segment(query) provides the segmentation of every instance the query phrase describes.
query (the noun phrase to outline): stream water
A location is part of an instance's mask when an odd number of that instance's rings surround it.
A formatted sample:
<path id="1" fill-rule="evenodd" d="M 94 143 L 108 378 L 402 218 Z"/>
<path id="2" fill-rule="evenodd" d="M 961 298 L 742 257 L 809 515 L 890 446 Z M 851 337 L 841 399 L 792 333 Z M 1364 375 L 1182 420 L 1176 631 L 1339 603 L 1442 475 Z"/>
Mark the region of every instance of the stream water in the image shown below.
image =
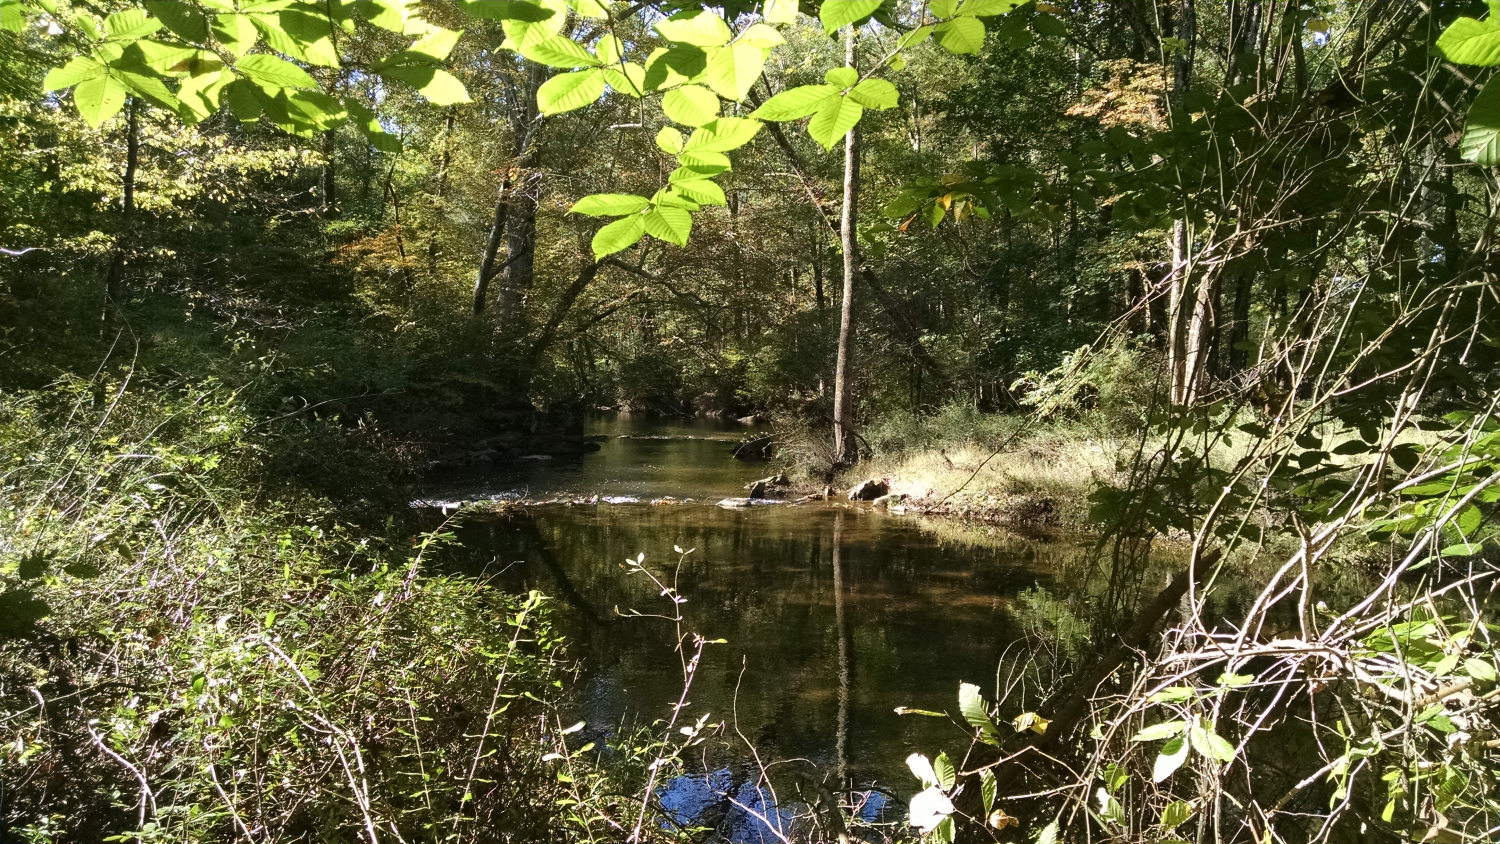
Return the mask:
<path id="1" fill-rule="evenodd" d="M 459 532 L 465 546 L 488 561 L 481 567 L 514 589 L 536 588 L 551 596 L 583 667 L 580 716 L 596 740 L 626 726 L 667 718 L 684 687 L 674 625 L 660 619 L 630 617 L 631 613 L 671 615 L 671 605 L 649 578 L 621 564 L 644 553 L 644 565 L 679 589 L 686 629 L 725 643 L 708 645 L 691 685 L 681 722 L 725 722 L 724 731 L 694 751 L 688 775 L 668 783 L 661 800 L 684 821 L 714 827 L 726 841 L 773 840 L 754 811 L 776 818 L 755 786 L 755 761 L 788 760 L 868 794 L 864 815 L 872 819 L 887 806 L 899 811 L 916 784 L 903 763 L 908 753 L 963 749 L 966 734 L 947 719 L 896 714 L 899 706 L 955 712 L 959 682 L 973 682 L 992 694 L 999 656 L 1022 635 L 1010 609 L 1024 590 L 1045 585 L 1064 558 L 1083 552 L 1080 542 L 963 529 L 846 502 L 720 508 L 720 499 L 745 495 L 745 484 L 770 470 L 732 457 L 747 428 L 708 421 L 673 422 L 610 415 L 591 421 L 589 433 L 603 438 L 600 450 L 574 461 L 530 461 L 487 473 L 449 477 L 428 496 L 450 500 L 482 498 L 572 499 L 595 502 L 530 505 L 520 515 L 472 520 Z M 681 503 L 649 504 L 669 496 Z"/>

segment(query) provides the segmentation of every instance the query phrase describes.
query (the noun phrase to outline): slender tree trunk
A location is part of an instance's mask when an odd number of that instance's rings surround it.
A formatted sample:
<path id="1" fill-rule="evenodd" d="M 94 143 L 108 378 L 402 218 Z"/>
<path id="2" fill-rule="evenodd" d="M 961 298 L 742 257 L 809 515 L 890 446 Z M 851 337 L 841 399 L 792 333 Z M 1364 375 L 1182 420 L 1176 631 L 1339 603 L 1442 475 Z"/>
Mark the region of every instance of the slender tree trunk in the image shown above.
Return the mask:
<path id="1" fill-rule="evenodd" d="M 1249 317 L 1253 279 L 1253 275 L 1247 272 L 1239 276 L 1236 282 L 1234 293 L 1233 314 L 1228 337 L 1228 369 L 1230 374 L 1241 372 L 1246 368 L 1248 359 L 1248 350 L 1240 346 L 1248 340 Z"/>
<path id="2" fill-rule="evenodd" d="M 1217 274 L 1210 274 L 1198 282 L 1186 340 L 1184 367 L 1184 384 L 1182 404 L 1192 404 L 1201 392 L 1209 372 L 1208 359 L 1215 345 L 1217 322 L 1216 304 L 1218 297 Z"/>
<path id="3" fill-rule="evenodd" d="M 334 156 L 336 144 L 335 130 L 328 130 L 323 134 L 322 149 L 325 163 L 322 169 L 321 187 L 322 195 L 322 204 L 321 213 L 325 218 L 334 219 L 338 218 L 336 170 Z"/>
<path id="4" fill-rule="evenodd" d="M 130 253 L 134 246 L 135 184 L 139 151 L 139 101 L 131 96 L 127 106 L 127 127 L 126 164 L 122 179 L 122 194 L 120 226 L 116 237 L 106 278 L 106 318 L 118 309 L 122 299 L 125 267 Z"/>
<path id="5" fill-rule="evenodd" d="M 1189 337 L 1198 313 L 1198 296 L 1192 283 L 1191 236 L 1187 221 L 1185 217 L 1174 220 L 1170 241 L 1171 265 L 1168 281 L 1167 349 L 1171 403 L 1182 406 L 1191 400 L 1193 368 L 1199 361 Z M 1169 96 L 1174 114 L 1170 119 L 1176 119 L 1176 112 L 1184 106 L 1193 75 L 1197 28 L 1195 0 L 1179 0 L 1175 14 L 1164 16 L 1164 23 L 1171 23 L 1171 35 L 1182 41 L 1182 46 L 1172 54 L 1173 85 Z M 1193 311 L 1187 311 L 1191 299 Z"/>
<path id="6" fill-rule="evenodd" d="M 853 338 L 852 333 L 854 284 L 858 268 L 857 243 L 857 208 L 859 173 L 859 132 L 857 126 L 846 135 L 842 219 L 840 232 L 843 256 L 843 293 L 840 328 L 835 374 L 834 420 L 835 464 L 850 465 L 858 459 L 853 425 L 851 357 Z M 856 29 L 851 26 L 846 36 L 846 67 L 854 67 L 856 56 Z"/>
<path id="7" fill-rule="evenodd" d="M 456 110 L 451 106 L 447 112 L 445 123 L 445 131 L 434 196 L 434 218 L 431 222 L 428 244 L 428 255 L 429 273 L 436 274 L 439 249 L 438 242 L 438 232 L 445 209 L 445 199 L 449 168 L 451 164 L 453 137 L 456 123 Z"/>
<path id="8" fill-rule="evenodd" d="M 491 229 L 473 288 L 471 311 L 476 317 L 484 312 L 488 299 L 488 286 L 495 273 L 494 269 L 500 246 L 503 241 L 507 222 L 509 218 L 508 209 L 510 179 L 508 175 L 500 186 Z"/>

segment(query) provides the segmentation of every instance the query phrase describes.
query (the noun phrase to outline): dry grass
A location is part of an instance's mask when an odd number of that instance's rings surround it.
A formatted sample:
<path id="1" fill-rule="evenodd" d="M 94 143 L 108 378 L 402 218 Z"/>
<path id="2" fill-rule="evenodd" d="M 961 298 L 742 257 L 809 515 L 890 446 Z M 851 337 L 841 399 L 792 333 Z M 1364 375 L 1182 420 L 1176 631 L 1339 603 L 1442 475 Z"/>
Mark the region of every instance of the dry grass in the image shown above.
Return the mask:
<path id="1" fill-rule="evenodd" d="M 1077 435 L 1064 431 L 1051 431 L 1018 440 L 996 455 L 992 449 L 970 444 L 934 447 L 914 453 L 878 456 L 862 463 L 842 479 L 849 485 L 866 478 L 883 478 L 889 483 L 892 493 L 909 496 L 908 507 L 922 511 L 1013 524 L 1083 528 L 1088 525 L 1089 494 L 1100 480 L 1112 480 L 1122 441 Z"/>

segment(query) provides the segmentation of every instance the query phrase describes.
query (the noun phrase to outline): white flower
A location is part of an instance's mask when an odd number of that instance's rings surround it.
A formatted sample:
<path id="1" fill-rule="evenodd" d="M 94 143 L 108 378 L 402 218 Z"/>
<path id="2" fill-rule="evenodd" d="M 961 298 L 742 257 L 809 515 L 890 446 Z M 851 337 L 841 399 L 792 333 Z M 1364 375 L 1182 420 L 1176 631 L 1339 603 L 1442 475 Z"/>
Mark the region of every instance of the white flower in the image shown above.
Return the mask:
<path id="1" fill-rule="evenodd" d="M 953 804 L 938 786 L 934 785 L 914 796 L 910 803 L 910 823 L 922 830 L 924 834 L 929 833 L 934 829 L 955 810 Z"/>

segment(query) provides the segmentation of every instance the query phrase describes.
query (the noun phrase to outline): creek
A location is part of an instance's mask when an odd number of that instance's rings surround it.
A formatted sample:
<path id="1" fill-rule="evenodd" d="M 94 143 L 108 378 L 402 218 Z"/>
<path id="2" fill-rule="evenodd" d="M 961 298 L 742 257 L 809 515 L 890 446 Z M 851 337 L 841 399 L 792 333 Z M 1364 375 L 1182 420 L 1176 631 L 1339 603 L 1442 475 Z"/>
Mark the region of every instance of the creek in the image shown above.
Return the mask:
<path id="1" fill-rule="evenodd" d="M 732 456 L 747 427 L 707 420 L 667 421 L 620 415 L 592 418 L 587 433 L 602 438 L 600 450 L 572 461 L 532 460 L 445 478 L 428 491 L 428 498 L 551 501 L 464 523 L 458 533 L 479 571 L 514 589 L 538 589 L 555 600 L 559 622 L 581 664 L 577 717 L 588 723 L 583 735 L 599 741 L 624 728 L 668 718 L 684 687 L 673 624 L 630 614 L 671 615 L 672 605 L 649 578 L 623 564 L 643 553 L 645 566 L 680 592 L 685 629 L 724 643 L 707 645 L 679 723 L 724 722 L 723 730 L 690 753 L 687 775 L 665 784 L 661 802 L 684 822 L 713 826 L 725 841 L 773 840 L 753 812 L 776 818 L 769 798 L 755 790 L 756 760 L 801 767 L 865 795 L 864 817 L 899 816 L 916 785 L 903 760 L 912 752 L 962 751 L 968 736 L 952 719 L 897 714 L 897 706 L 955 712 L 959 682 L 974 682 L 993 697 L 1001 653 L 1021 642 L 1024 632 L 1011 610 L 1025 590 L 1052 584 L 1052 573 L 1086 546 L 1080 539 L 1027 537 L 878 511 L 863 503 L 768 504 L 730 509 L 716 503 L 745 493 L 745 484 L 770 472 L 766 465 L 739 461 Z M 675 503 L 648 503 L 671 495 Z"/>

